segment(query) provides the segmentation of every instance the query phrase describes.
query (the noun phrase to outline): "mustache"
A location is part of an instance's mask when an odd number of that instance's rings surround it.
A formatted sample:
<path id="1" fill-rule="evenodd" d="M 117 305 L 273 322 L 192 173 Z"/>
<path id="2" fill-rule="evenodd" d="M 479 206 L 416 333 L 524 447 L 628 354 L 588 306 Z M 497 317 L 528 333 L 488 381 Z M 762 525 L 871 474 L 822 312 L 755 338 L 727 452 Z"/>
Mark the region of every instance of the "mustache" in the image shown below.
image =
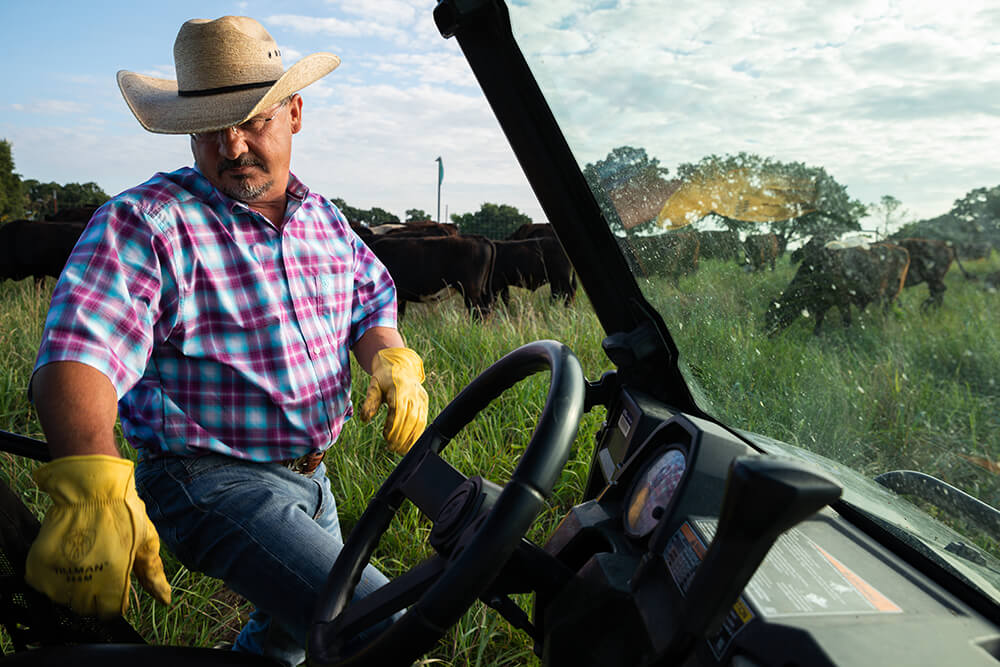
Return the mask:
<path id="1" fill-rule="evenodd" d="M 217 173 L 221 176 L 223 172 L 229 169 L 243 167 L 256 167 L 260 168 L 267 174 L 267 169 L 264 163 L 260 160 L 252 156 L 246 155 L 235 159 L 222 159 L 217 166 Z"/>

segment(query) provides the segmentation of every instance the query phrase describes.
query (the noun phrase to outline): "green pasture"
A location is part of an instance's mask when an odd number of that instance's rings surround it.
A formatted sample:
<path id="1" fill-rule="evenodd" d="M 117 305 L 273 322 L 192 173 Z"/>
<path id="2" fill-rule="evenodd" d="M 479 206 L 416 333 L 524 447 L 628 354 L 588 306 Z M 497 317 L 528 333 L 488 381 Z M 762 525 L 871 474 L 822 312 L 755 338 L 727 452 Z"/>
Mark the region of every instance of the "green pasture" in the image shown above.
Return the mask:
<path id="1" fill-rule="evenodd" d="M 925 314 L 919 308 L 927 287 L 910 289 L 887 315 L 873 308 L 843 330 L 835 313 L 829 314 L 823 335 L 812 336 L 812 321 L 801 320 L 771 339 L 760 333 L 764 311 L 794 272 L 784 258 L 775 272 L 744 273 L 733 263 L 703 262 L 697 273 L 682 278 L 678 289 L 653 278 L 643 285 L 648 297 L 660 307 L 676 336 L 688 377 L 696 379 L 708 410 L 726 422 L 834 457 L 871 475 L 900 468 L 919 469 L 947 480 L 995 506 L 1000 505 L 998 476 L 969 459 L 1000 460 L 1000 337 L 997 332 L 999 295 L 951 270 L 943 308 Z M 410 306 L 401 328 L 409 344 L 424 357 L 432 418 L 476 375 L 506 352 L 540 337 L 559 339 L 575 351 L 589 380 L 611 368 L 599 347 L 603 333 L 584 295 L 569 309 L 551 304 L 545 287 L 535 293 L 518 292 L 509 307 L 484 322 L 471 322 L 457 298 L 436 305 Z M 233 639 L 250 607 L 215 581 L 188 570 L 164 554 L 175 601 L 169 609 L 156 604 L 143 592 L 136 592 L 127 617 L 150 643 L 209 646 Z M 53 281 L 37 287 L 28 281 L 0 283 L 0 429 L 39 438 L 43 437 L 25 394 Z M 507 392 L 450 444 L 444 457 L 463 472 L 505 482 L 529 438 L 544 401 L 548 377 L 544 374 L 525 380 Z M 379 428 L 351 420 L 326 459 L 346 534 L 398 458 L 384 447 Z M 529 642 L 492 611 L 477 603 L 422 663 L 438 665 L 536 664 Z M 541 543 L 563 513 L 582 496 L 595 432 L 605 416 L 600 407 L 584 417 L 572 457 L 562 475 L 549 508 L 528 536 Z M 393 577 L 426 557 L 429 525 L 412 507 L 403 510 L 379 548 L 377 564 Z M 0 474 L 34 510 L 44 512 L 46 499 L 35 491 L 29 473 L 34 463 L 0 453 Z M 965 265 L 979 276 L 1000 268 L 1000 256 Z M 356 368 L 355 402 L 363 397 L 366 376 Z M 992 538 L 977 535 L 979 545 L 1000 554 Z"/>

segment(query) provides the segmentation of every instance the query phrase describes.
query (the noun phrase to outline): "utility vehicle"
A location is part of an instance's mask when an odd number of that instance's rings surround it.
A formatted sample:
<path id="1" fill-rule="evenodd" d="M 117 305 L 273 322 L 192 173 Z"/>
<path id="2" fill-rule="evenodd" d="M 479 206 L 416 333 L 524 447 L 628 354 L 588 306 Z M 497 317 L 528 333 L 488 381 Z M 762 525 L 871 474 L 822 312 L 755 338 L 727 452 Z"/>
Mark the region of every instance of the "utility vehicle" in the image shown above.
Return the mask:
<path id="1" fill-rule="evenodd" d="M 333 570 L 309 640 L 310 664 L 324 666 L 411 664 L 427 651 L 479 599 L 530 635 L 545 665 L 995 665 L 1000 658 L 1000 564 L 997 474 L 1000 351 L 995 314 L 1000 296 L 950 272 L 942 304 L 920 309 L 926 287 L 896 285 L 884 310 L 849 298 L 842 324 L 828 322 L 814 334 L 815 305 L 805 300 L 780 331 L 765 331 L 765 313 L 780 303 L 794 272 L 790 251 L 827 232 L 864 231 L 856 201 L 835 179 L 861 153 L 867 168 L 851 172 L 851 190 L 921 179 L 928 170 L 966 179 L 923 233 L 938 233 L 957 250 L 956 229 L 977 241 L 997 241 L 996 214 L 947 210 L 989 174 L 961 168 L 972 146 L 995 146 L 1000 130 L 991 91 L 966 87 L 965 70 L 996 47 L 970 15 L 928 41 L 954 57 L 912 61 L 919 49 L 885 36 L 918 32 L 910 15 L 897 6 L 853 7 L 684 8 L 676 3 L 441 0 L 433 14 L 442 36 L 458 41 L 604 328 L 607 369 L 600 377 L 585 377 L 571 348 L 543 339 L 504 354 L 445 407 L 371 500 Z M 490 402 L 524 377 L 549 373 L 548 402 L 510 480 L 496 482 L 461 473 L 447 462 L 446 445 Z M 5 661 L 15 664 L 186 665 L 263 664 L 267 661 L 209 649 L 103 643 L 48 647 L 14 654 Z M 414 503 L 432 524 L 433 555 L 358 604 L 347 604 L 360 572 L 403 503 Z M 584 494 L 542 544 L 524 538 L 567 460 L 583 413 L 605 409 Z M 777 271 L 743 257 L 747 237 L 771 234 L 778 240 Z M 399 620 L 365 646 L 349 652 L 342 647 L 358 628 L 405 608 Z M 890 198 L 882 200 L 882 226 L 865 243 L 885 242 L 899 227 Z M 709 254 L 709 231 L 736 232 L 738 250 Z M 975 277 L 996 269 L 996 252 L 962 265 Z M 935 98 L 923 84 L 953 78 L 957 83 Z M 700 253 L 688 257 L 679 249 L 689 233 L 700 239 Z M 930 395 L 919 410 L 909 407 L 912 393 Z M 511 596 L 529 594 L 532 608 L 522 611 Z M 965 114 L 964 100 L 982 102 L 981 113 Z M 666 173 L 666 158 L 689 167 Z M 723 58 L 730 49 L 746 51 L 736 61 Z M 970 203 L 992 201 L 987 189 Z"/>

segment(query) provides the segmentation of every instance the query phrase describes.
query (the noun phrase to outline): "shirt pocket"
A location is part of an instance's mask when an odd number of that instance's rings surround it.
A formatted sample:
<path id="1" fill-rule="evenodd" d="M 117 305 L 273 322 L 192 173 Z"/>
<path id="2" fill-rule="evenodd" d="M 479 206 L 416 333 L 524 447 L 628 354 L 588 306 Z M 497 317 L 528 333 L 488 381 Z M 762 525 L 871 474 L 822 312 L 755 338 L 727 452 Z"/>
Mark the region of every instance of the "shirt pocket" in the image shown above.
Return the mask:
<path id="1" fill-rule="evenodd" d="M 353 298 L 351 287 L 350 275 L 343 272 L 317 274 L 313 280 L 313 293 L 312 297 L 316 313 L 321 327 L 327 335 L 331 335 L 338 340 L 342 340 L 346 335 L 350 322 Z"/>

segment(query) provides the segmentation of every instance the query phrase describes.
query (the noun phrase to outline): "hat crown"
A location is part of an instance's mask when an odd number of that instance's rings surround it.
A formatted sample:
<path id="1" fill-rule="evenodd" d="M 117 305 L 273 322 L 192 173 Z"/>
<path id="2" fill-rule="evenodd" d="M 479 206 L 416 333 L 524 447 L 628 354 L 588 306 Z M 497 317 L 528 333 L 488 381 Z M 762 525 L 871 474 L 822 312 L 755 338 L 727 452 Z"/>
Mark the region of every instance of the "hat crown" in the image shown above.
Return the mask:
<path id="1" fill-rule="evenodd" d="M 273 82 L 284 74 L 279 47 L 269 33 L 255 19 L 239 16 L 225 16 L 214 20 L 193 19 L 184 23 L 175 39 L 174 54 L 178 91 L 197 92 Z"/>

